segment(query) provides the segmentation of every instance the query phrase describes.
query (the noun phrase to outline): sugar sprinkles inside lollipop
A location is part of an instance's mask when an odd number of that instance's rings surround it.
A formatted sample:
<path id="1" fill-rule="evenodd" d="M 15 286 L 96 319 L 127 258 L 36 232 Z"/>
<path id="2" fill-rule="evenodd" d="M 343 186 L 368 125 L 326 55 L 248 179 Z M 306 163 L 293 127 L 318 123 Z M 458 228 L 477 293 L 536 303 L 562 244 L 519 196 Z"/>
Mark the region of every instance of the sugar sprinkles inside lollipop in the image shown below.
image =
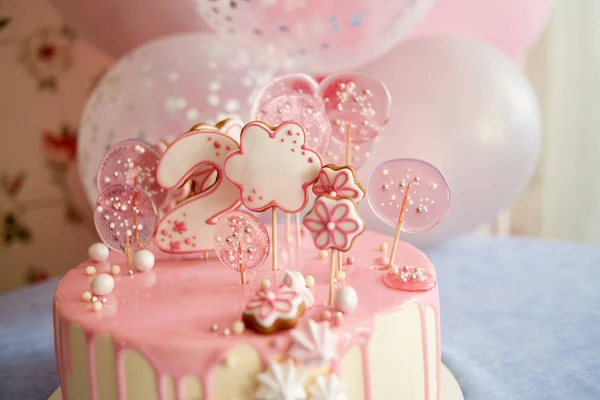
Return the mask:
<path id="1" fill-rule="evenodd" d="M 132 251 L 144 248 L 151 243 L 158 218 L 158 213 L 151 199 L 145 192 L 138 188 L 123 184 L 114 184 L 105 188 L 97 198 L 94 211 L 94 221 L 99 236 L 106 245 L 114 250 L 127 253 L 130 258 Z"/>
<path id="2" fill-rule="evenodd" d="M 154 203 L 157 209 L 162 209 L 168 197 L 168 193 L 156 182 L 156 168 L 161 156 L 156 147 L 140 140 L 126 140 L 115 145 L 107 152 L 100 164 L 97 174 L 97 186 L 99 191 L 103 190 L 108 186 L 114 184 L 124 184 L 138 188 L 146 194 Z"/>
<path id="3" fill-rule="evenodd" d="M 233 210 L 222 215 L 217 222 L 214 229 L 214 245 L 215 251 L 222 263 L 233 270 L 240 272 L 242 284 L 246 284 L 246 271 L 250 271 L 258 268 L 264 263 L 269 254 L 270 248 L 270 242 L 267 230 L 263 224 L 255 217 L 247 212 L 240 210 Z"/>

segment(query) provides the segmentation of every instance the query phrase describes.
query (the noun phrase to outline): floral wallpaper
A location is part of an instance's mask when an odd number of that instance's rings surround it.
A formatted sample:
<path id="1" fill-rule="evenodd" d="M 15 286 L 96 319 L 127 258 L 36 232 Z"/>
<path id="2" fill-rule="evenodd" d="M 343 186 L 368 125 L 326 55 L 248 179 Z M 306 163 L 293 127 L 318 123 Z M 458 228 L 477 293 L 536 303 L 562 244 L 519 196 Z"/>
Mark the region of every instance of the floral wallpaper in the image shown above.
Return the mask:
<path id="1" fill-rule="evenodd" d="M 81 187 L 76 165 L 77 149 L 77 126 L 86 97 L 101 74 L 113 61 L 81 39 L 62 21 L 49 4 L 41 0 L 19 0 L 0 2 L 0 74 L 3 84 L 0 93 L 0 130 L 2 138 L 0 164 L 0 292 L 58 275 L 73 267 L 85 257 L 88 245 L 96 240 L 90 208 Z"/>

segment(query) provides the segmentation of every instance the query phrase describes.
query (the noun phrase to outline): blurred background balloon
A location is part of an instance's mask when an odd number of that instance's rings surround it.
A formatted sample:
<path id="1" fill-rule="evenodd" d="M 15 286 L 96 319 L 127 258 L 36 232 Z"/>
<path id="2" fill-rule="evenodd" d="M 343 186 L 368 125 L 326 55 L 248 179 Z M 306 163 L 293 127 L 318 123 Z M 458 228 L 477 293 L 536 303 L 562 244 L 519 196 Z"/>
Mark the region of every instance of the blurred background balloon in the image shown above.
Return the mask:
<path id="1" fill-rule="evenodd" d="M 434 0 L 344 0 L 343 5 L 337 0 L 265 0 L 261 1 L 197 0 L 196 4 L 198 12 L 205 20 L 210 27 L 222 37 L 232 42 L 261 47 L 267 56 L 277 53 L 284 53 L 295 59 L 297 63 L 314 72 L 332 72 L 360 66 L 384 54 L 400 41 L 427 12 Z"/>
<path id="2" fill-rule="evenodd" d="M 418 24 L 410 36 L 417 37 L 431 35 L 457 35 L 475 38 L 493 45 L 501 49 L 507 54 L 515 59 L 519 59 L 538 37 L 543 30 L 553 5 L 553 0 L 437 0 L 435 4 L 422 22 Z"/>
<path id="3" fill-rule="evenodd" d="M 224 43 L 211 34 L 194 33 L 168 37 L 150 42 L 126 55 L 106 72 L 89 98 L 83 113 L 79 134 L 78 149 L 78 166 L 90 203 L 94 203 L 97 195 L 95 180 L 97 167 L 108 148 L 118 142 L 133 138 L 142 139 L 154 144 L 162 138 L 168 139 L 188 131 L 195 124 L 201 122 L 215 123 L 226 118 L 235 118 L 248 122 L 255 92 L 286 68 L 285 63 L 272 58 L 267 59 L 252 51 L 238 48 Z"/>
<path id="4" fill-rule="evenodd" d="M 373 150 L 373 154 L 358 174 L 365 183 L 370 173 L 379 163 L 389 159 L 403 157 L 420 158 L 437 166 L 447 178 L 452 192 L 452 202 L 445 217 L 437 227 L 423 234 L 403 237 L 420 245 L 438 242 L 458 234 L 470 231 L 491 220 L 521 192 L 533 173 L 540 145 L 540 113 L 537 99 L 529 82 L 515 63 L 495 48 L 468 38 L 448 37 L 428 37 L 408 41 L 400 45 L 385 57 L 366 67 L 364 71 L 383 81 L 389 89 L 393 100 L 389 123 Z M 362 202 L 359 207 L 370 228 L 392 234 L 393 230 L 378 219 L 369 208 L 367 202 Z"/>
<path id="5" fill-rule="evenodd" d="M 198 31 L 211 31 L 200 16 L 195 12 L 192 0 L 50 0 L 67 24 L 73 28 L 81 36 L 108 54 L 117 57 L 122 55 L 147 41 L 166 35 L 180 33 Z"/>

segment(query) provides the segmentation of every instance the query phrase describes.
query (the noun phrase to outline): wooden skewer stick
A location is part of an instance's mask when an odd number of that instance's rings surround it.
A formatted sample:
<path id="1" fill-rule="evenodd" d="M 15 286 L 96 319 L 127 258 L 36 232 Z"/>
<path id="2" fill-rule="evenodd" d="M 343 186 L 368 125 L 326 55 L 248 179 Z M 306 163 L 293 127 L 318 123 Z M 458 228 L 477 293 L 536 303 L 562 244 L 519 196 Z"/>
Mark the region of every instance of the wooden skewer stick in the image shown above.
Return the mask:
<path id="1" fill-rule="evenodd" d="M 301 247 L 301 233 L 300 214 L 298 213 L 295 214 L 296 240 L 296 246 L 299 250 Z"/>
<path id="2" fill-rule="evenodd" d="M 246 271 L 243 263 L 242 248 L 242 243 L 240 239 L 239 244 L 239 252 L 240 262 L 239 266 L 240 270 L 241 283 L 242 285 L 246 285 L 247 284 L 246 275 Z"/>
<path id="3" fill-rule="evenodd" d="M 352 126 L 350 121 L 348 121 L 347 124 L 346 145 L 346 152 L 345 161 L 346 165 L 351 165 L 351 150 L 352 152 L 351 145 L 351 128 Z"/>
<path id="4" fill-rule="evenodd" d="M 336 259 L 335 252 L 336 250 L 332 248 L 330 254 L 330 263 L 329 296 L 329 302 L 328 300 L 329 305 L 333 305 L 334 289 L 334 283 Z"/>
<path id="5" fill-rule="evenodd" d="M 271 241 L 272 247 L 272 270 L 274 271 L 278 270 L 277 261 L 277 219 L 276 208 L 274 205 L 272 208 L 272 237 Z"/>
<path id="6" fill-rule="evenodd" d="M 393 243 L 388 266 L 388 269 L 392 267 L 396 252 L 399 240 L 399 238 L 403 222 L 404 215 L 406 210 L 406 206 L 409 195 L 410 189 L 410 181 L 406 188 L 402 203 L 401 208 L 398 219 L 397 226 Z"/>
<path id="7" fill-rule="evenodd" d="M 338 267 L 338 271 L 343 271 L 343 267 L 342 258 L 343 253 L 342 252 L 338 250 L 337 253 L 337 259 Z"/>
<path id="8" fill-rule="evenodd" d="M 286 213 L 285 216 L 285 228 L 286 240 L 286 244 L 289 244 L 291 241 L 291 215 L 288 213 Z"/>
<path id="9" fill-rule="evenodd" d="M 130 266 L 132 265 L 132 259 L 130 239 L 128 235 L 126 233 L 125 250 L 127 261 L 127 265 Z"/>
<path id="10" fill-rule="evenodd" d="M 205 250 L 204 253 L 204 260 L 207 261 L 209 260 L 209 251 Z"/>

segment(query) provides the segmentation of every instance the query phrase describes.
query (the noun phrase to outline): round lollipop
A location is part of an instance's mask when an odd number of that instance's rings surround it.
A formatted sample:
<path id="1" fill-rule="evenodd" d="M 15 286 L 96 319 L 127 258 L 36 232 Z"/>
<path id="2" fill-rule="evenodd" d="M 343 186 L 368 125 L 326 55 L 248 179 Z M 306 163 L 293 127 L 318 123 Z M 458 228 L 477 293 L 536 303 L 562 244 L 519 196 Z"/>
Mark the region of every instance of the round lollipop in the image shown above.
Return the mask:
<path id="1" fill-rule="evenodd" d="M 98 168 L 96 177 L 97 187 L 100 192 L 110 185 L 117 184 L 126 184 L 140 189 L 153 201 L 156 208 L 162 209 L 168 197 L 168 192 L 159 185 L 156 180 L 156 168 L 160 159 L 161 155 L 157 148 L 141 140 L 126 140 L 111 147 L 102 160 Z"/>
<path id="2" fill-rule="evenodd" d="M 429 290 L 435 283 L 435 278 L 428 272 L 418 266 L 404 266 L 401 271 L 395 267 L 394 263 L 400 232 L 404 231 L 413 233 L 426 231 L 439 223 L 447 209 L 450 201 L 450 192 L 448 184 L 441 172 L 434 166 L 424 161 L 413 159 L 394 159 L 383 163 L 375 169 L 369 180 L 367 194 L 369 204 L 377 216 L 389 225 L 397 227 L 388 265 L 389 273 L 383 278 L 387 286 L 394 288 L 408 290 Z"/>
<path id="3" fill-rule="evenodd" d="M 222 215 L 217 222 L 214 228 L 214 243 L 215 251 L 222 263 L 233 270 L 240 272 L 242 286 L 247 283 L 246 276 L 246 271 L 254 270 L 260 267 L 269 255 L 270 243 L 268 233 L 264 225 L 255 217 L 246 211 L 238 210 L 232 210 Z"/>
<path id="4" fill-rule="evenodd" d="M 133 251 L 144 248 L 151 243 L 158 220 L 158 214 L 152 199 L 143 191 L 139 188 L 123 184 L 112 184 L 104 189 L 97 198 L 94 210 L 94 220 L 97 232 L 104 243 L 112 249 L 126 253 L 128 264 L 131 265 Z"/>

